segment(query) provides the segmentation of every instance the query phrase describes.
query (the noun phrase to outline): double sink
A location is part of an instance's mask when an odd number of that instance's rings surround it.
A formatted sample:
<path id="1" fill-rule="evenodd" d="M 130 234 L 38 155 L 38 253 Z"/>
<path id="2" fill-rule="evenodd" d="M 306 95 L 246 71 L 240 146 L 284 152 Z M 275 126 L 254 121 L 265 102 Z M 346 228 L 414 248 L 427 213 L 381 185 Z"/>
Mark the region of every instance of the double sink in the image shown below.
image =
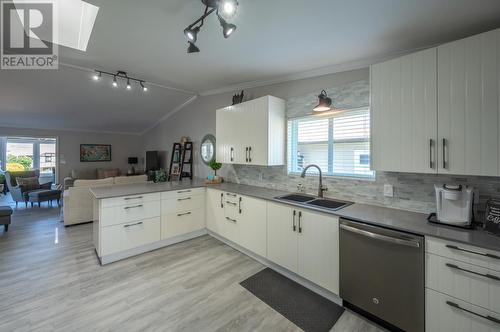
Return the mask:
<path id="1" fill-rule="evenodd" d="M 331 199 L 320 198 L 308 195 L 300 194 L 286 194 L 288 195 L 279 196 L 274 199 L 284 201 L 293 202 L 297 204 L 323 210 L 330 211 L 336 211 L 341 209 L 353 203 L 351 202 L 343 201 Z"/>

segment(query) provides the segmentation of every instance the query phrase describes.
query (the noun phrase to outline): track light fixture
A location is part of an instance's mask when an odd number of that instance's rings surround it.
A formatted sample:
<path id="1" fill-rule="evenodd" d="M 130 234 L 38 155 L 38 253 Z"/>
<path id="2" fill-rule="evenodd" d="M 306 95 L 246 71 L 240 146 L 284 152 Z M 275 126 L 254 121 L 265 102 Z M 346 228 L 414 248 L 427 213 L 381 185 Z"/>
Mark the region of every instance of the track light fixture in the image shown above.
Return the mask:
<path id="1" fill-rule="evenodd" d="M 143 92 L 147 92 L 148 90 L 147 86 L 145 86 L 146 81 L 141 79 L 130 77 L 129 77 L 125 71 L 117 71 L 116 73 L 112 73 L 104 71 L 99 70 L 95 70 L 95 74 L 93 75 L 93 79 L 97 81 L 101 78 L 103 74 L 113 78 L 112 85 L 114 87 L 118 87 L 118 79 L 126 80 L 126 87 L 127 91 L 132 89 L 131 81 L 134 81 L 139 83 L 141 87 Z"/>
<path id="2" fill-rule="evenodd" d="M 238 6 L 238 0 L 200 0 L 205 6 L 205 10 L 203 15 L 185 29 L 184 28 L 184 33 L 189 42 L 189 46 L 186 53 L 196 53 L 200 52 L 199 48 L 195 45 L 199 31 L 204 24 L 204 19 L 215 11 L 223 30 L 223 34 L 224 38 L 228 38 L 236 29 L 236 25 L 227 22 L 226 19 L 232 18 L 236 13 Z"/>

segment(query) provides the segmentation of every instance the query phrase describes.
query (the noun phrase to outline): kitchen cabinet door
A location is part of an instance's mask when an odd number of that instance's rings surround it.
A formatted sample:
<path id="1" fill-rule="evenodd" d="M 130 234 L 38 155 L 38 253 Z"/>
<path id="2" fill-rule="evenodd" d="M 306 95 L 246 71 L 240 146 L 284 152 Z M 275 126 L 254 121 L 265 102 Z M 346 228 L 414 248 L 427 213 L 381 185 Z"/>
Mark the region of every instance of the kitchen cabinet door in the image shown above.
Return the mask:
<path id="1" fill-rule="evenodd" d="M 242 117 L 243 115 L 241 106 L 237 105 L 224 108 L 217 111 L 216 120 L 216 131 L 217 139 L 216 158 L 218 162 L 229 164 L 241 164 L 245 163 L 245 152 L 242 134 L 241 131 L 241 124 L 243 121 Z"/>
<path id="2" fill-rule="evenodd" d="M 339 294 L 339 221 L 338 217 L 305 211 L 300 211 L 298 235 L 298 274 L 336 294 Z"/>
<path id="3" fill-rule="evenodd" d="M 294 211 L 297 212 L 297 210 L 285 205 L 272 203 L 268 202 L 267 207 L 268 221 L 267 225 L 268 233 L 267 239 L 268 243 L 268 253 L 267 258 L 277 264 L 293 272 L 297 272 L 298 268 L 297 263 L 297 227 L 295 232 L 293 228 L 294 216 Z"/>
<path id="4" fill-rule="evenodd" d="M 220 234 L 221 230 L 224 225 L 224 192 L 208 188 L 206 192 L 206 217 L 207 229 L 215 233 Z"/>
<path id="5" fill-rule="evenodd" d="M 371 66 L 371 120 L 372 124 L 371 141 L 371 158 L 373 170 L 403 172 L 437 173 L 437 48 L 426 50 Z"/>
<path id="6" fill-rule="evenodd" d="M 239 212 L 239 216 L 238 220 L 239 224 L 240 240 L 240 245 L 245 248 L 263 257 L 267 257 L 267 211 L 266 207 L 267 203 L 266 201 L 248 197 L 246 196 L 238 196 Z"/>
<path id="7" fill-rule="evenodd" d="M 499 115 L 500 43 L 500 29 L 489 32 L 446 44 L 438 47 L 438 106 L 439 112 L 438 125 L 439 140 L 438 157 L 439 173 L 448 174 L 499 176 L 499 159 L 500 155 L 499 132 L 500 119 Z"/>

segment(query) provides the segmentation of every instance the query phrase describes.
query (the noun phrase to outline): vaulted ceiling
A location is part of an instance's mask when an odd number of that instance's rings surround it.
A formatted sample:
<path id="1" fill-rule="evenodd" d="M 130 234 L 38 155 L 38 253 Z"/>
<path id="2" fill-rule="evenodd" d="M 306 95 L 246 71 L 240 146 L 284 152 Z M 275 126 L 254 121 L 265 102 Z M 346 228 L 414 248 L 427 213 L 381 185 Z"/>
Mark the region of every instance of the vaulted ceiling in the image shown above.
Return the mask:
<path id="1" fill-rule="evenodd" d="M 228 40 L 222 37 L 221 28 L 214 16 L 208 18 L 198 37 L 197 46 L 201 49 L 200 53 L 188 54 L 183 29 L 202 14 L 203 7 L 200 0 L 87 0 L 100 8 L 86 53 L 60 46 L 60 69 L 56 71 L 0 71 L 0 126 L 10 126 L 34 128 L 53 128 L 142 133 L 197 94 L 221 91 L 228 87 L 253 85 L 321 73 L 326 74 L 339 69 L 365 65 L 407 52 L 500 27 L 500 0 L 310 0 L 241 0 L 237 16 L 233 21 L 239 28 Z M 107 81 L 93 82 L 89 72 L 95 68 L 109 71 L 126 70 L 130 74 L 154 83 L 146 95 L 138 90 L 112 89 Z"/>

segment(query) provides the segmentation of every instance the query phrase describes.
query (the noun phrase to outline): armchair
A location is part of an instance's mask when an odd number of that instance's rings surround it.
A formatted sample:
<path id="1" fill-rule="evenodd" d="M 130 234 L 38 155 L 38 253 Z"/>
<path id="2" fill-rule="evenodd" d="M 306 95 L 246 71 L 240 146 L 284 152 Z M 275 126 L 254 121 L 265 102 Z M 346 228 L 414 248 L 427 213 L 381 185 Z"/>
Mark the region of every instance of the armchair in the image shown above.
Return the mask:
<path id="1" fill-rule="evenodd" d="M 10 172 L 9 171 L 5 172 L 5 175 L 8 189 L 11 193 L 12 198 L 16 203 L 16 208 L 19 202 L 24 202 L 27 207 L 29 198 L 28 195 L 32 190 L 28 190 L 21 185 L 17 185 L 17 178 L 39 177 L 39 170 L 34 170 L 32 171 Z M 38 190 L 41 189 L 50 189 L 52 182 L 42 184 Z"/>

